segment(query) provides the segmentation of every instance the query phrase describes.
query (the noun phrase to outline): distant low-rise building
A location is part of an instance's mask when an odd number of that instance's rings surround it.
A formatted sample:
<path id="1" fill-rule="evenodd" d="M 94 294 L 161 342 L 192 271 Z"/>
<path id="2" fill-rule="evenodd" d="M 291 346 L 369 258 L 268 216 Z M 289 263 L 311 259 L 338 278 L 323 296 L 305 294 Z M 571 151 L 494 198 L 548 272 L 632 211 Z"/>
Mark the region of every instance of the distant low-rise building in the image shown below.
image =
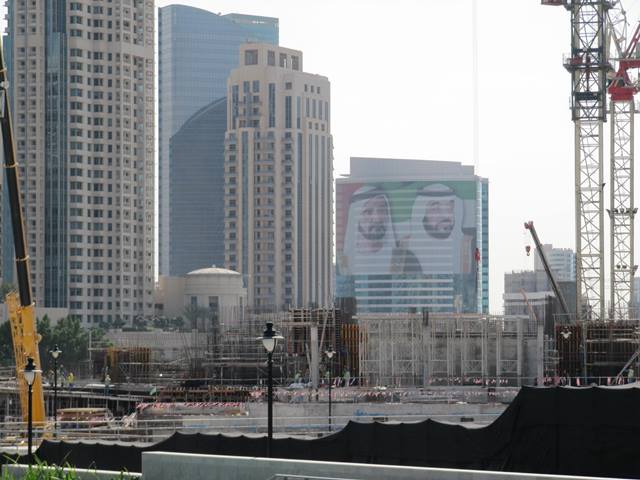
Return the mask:
<path id="1" fill-rule="evenodd" d="M 543 248 L 552 271 L 556 277 L 556 281 L 575 281 L 576 269 L 576 256 L 572 249 L 566 248 L 554 248 L 552 244 L 543 244 Z M 537 249 L 534 250 L 534 267 L 536 271 L 544 271 L 544 268 L 541 257 Z"/>
<path id="2" fill-rule="evenodd" d="M 218 316 L 224 311 L 233 311 L 241 312 L 246 304 L 247 292 L 243 284 L 242 276 L 237 272 L 214 266 L 193 271 L 182 277 L 169 277 L 161 276 L 156 289 L 156 315 L 171 318 L 185 316 L 190 309 L 196 308 L 207 310 Z"/>
<path id="3" fill-rule="evenodd" d="M 538 321 L 543 322 L 548 333 L 550 333 L 555 323 L 564 323 L 570 320 L 562 312 L 560 304 L 553 289 L 550 281 L 545 271 L 534 270 L 536 271 L 524 271 L 505 273 L 504 279 L 505 283 L 503 299 L 505 315 L 527 315 Z M 575 281 L 558 281 L 558 285 L 568 307 L 570 316 L 575 315 L 576 307 L 576 286 Z"/>

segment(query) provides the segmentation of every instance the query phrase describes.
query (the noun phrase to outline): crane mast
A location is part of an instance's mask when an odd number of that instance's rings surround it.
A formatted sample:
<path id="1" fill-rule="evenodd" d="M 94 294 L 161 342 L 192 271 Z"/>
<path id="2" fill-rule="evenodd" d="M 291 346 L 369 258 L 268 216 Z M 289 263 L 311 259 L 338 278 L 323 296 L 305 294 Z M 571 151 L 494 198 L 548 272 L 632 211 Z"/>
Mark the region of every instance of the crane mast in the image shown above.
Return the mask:
<path id="1" fill-rule="evenodd" d="M 569 10 L 571 17 L 571 53 L 564 63 L 571 76 L 571 109 L 574 126 L 575 160 L 576 280 L 578 315 L 581 319 L 596 320 L 605 319 L 604 290 L 604 268 L 603 141 L 603 123 L 606 119 L 606 75 L 610 68 L 608 60 L 606 26 L 607 13 L 613 2 L 606 0 L 542 0 L 542 5 L 560 5 Z"/>
<path id="2" fill-rule="evenodd" d="M 638 90 L 637 85 L 629 78 L 629 70 L 640 67 L 640 61 L 636 56 L 636 49 L 640 35 L 640 23 L 625 50 L 621 53 L 616 74 L 608 89 L 611 100 L 611 193 L 609 214 L 611 227 L 610 233 L 611 237 L 610 267 L 611 283 L 611 303 L 612 317 L 617 320 L 627 320 L 632 316 L 631 309 L 634 288 L 633 279 L 636 268 L 634 261 L 634 221 L 637 209 L 634 205 L 634 127 L 635 105 L 634 97 Z M 621 45 L 622 38 L 616 42 Z"/>
<path id="3" fill-rule="evenodd" d="M 611 125 L 610 208 L 608 212 L 610 220 L 610 280 L 611 316 L 617 320 L 629 320 L 629 309 L 633 295 L 633 271 L 634 259 L 633 248 L 635 211 L 633 198 L 634 186 L 633 156 L 634 100 L 617 100 L 611 99 Z"/>

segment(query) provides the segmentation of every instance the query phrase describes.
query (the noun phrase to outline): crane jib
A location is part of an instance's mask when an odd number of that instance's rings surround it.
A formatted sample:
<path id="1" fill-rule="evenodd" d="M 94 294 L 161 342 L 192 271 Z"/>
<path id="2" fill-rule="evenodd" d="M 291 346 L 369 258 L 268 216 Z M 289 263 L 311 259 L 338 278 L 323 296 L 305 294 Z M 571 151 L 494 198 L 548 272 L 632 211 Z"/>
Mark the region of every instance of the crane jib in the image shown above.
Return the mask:
<path id="1" fill-rule="evenodd" d="M 0 126 L 2 137 L 5 169 L 11 216 L 11 222 L 14 242 L 17 279 L 21 305 L 25 307 L 32 304 L 32 300 L 29 270 L 29 261 L 27 250 L 19 188 L 18 167 L 15 158 L 15 149 L 11 121 L 9 101 L 7 90 L 8 85 L 2 50 L 0 48 L 0 87 L 2 106 L 0 121 Z"/>

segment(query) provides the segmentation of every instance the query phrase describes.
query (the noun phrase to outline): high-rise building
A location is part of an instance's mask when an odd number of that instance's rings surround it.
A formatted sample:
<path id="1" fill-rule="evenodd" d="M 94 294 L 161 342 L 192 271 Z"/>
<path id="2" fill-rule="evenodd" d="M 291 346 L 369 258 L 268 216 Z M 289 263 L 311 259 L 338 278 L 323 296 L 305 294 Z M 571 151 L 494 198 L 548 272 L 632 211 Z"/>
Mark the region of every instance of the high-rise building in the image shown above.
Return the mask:
<path id="1" fill-rule="evenodd" d="M 453 162 L 352 157 L 350 175 L 336 180 L 336 243 L 337 255 L 336 297 L 340 299 L 355 299 L 357 313 L 384 313 L 420 311 L 441 312 L 488 313 L 488 270 L 489 266 L 488 231 L 488 181 L 475 175 L 473 167 Z"/>
<path id="2" fill-rule="evenodd" d="M 240 66 L 231 72 L 228 82 L 228 99 L 225 178 L 226 192 L 226 267 L 243 273 L 248 289 L 249 304 L 256 308 L 326 306 L 331 304 L 332 240 L 333 155 L 330 122 L 330 84 L 326 77 L 303 72 L 303 52 L 265 44 L 244 44 L 240 52 Z"/>
<path id="3" fill-rule="evenodd" d="M 47 307 L 67 307 L 87 325 L 108 320 L 130 322 L 137 316 L 153 312 L 154 256 L 154 4 L 152 0 L 137 1 L 57 0 L 37 1 L 9 0 L 8 34 L 11 51 L 11 78 L 14 126 L 34 292 L 37 305 Z"/>
<path id="4" fill-rule="evenodd" d="M 171 205 L 169 218 L 172 228 L 170 233 L 169 266 L 173 276 L 183 276 L 204 266 L 224 265 L 224 144 L 227 116 L 227 101 L 225 96 L 214 101 L 191 116 L 172 137 L 170 143 L 170 156 L 180 161 L 170 162 L 170 187 Z"/>
<path id="5" fill-rule="evenodd" d="M 570 248 L 554 248 L 552 244 L 543 244 L 542 247 L 543 248 L 550 267 L 555 276 L 557 281 L 575 281 L 576 269 L 576 255 Z M 544 267 L 539 253 L 536 248 L 534 251 L 534 267 L 536 271 L 543 271 Z"/>
<path id="6" fill-rule="evenodd" d="M 215 220 L 206 216 L 205 212 L 222 211 L 224 207 L 223 191 L 219 190 L 216 195 L 203 193 L 200 197 L 191 192 L 173 188 L 173 172 L 183 172 L 190 164 L 199 162 L 199 158 L 191 158 L 188 150 L 171 149 L 171 139 L 193 115 L 212 102 L 227 95 L 227 78 L 232 69 L 238 66 L 238 54 L 241 43 L 259 41 L 278 45 L 278 18 L 236 14 L 221 15 L 197 8 L 181 5 L 171 5 L 159 9 L 158 28 L 159 72 L 159 272 L 164 275 L 182 275 L 194 269 L 209 265 L 210 255 L 204 256 L 199 264 L 189 266 L 178 259 L 171 260 L 171 253 L 179 250 L 177 244 L 185 244 L 185 237 L 197 233 L 171 222 L 178 216 L 171 210 L 185 204 L 187 195 L 194 210 L 202 212 L 202 221 L 209 229 Z M 223 156 L 223 151 L 211 157 L 212 168 L 222 170 Z M 224 244 L 217 242 L 203 247 L 211 251 L 221 251 Z M 220 132 L 214 133 L 213 129 L 218 127 L 218 123 L 210 126 L 213 135 L 224 135 L 225 125 Z M 193 251 L 190 258 L 195 258 L 198 253 Z M 195 145 L 195 150 L 202 150 L 202 146 Z M 197 121 L 201 124 L 204 118 L 199 117 Z"/>

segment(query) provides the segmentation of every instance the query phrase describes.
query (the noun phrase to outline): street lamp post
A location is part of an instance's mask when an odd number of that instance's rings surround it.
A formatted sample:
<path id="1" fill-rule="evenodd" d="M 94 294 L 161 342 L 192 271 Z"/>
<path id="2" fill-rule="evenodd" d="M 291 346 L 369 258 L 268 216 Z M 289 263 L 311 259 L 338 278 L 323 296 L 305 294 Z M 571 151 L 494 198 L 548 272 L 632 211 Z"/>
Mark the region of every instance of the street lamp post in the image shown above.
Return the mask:
<path id="1" fill-rule="evenodd" d="M 273 432 L 273 396 L 272 355 L 278 339 L 282 339 L 283 337 L 273 329 L 273 322 L 266 322 L 266 328 L 263 333 L 263 336 L 258 338 L 262 341 L 264 347 L 267 352 L 268 358 L 267 367 L 268 365 L 268 390 L 267 394 L 268 406 L 268 413 L 267 452 L 266 451 L 267 457 L 271 457 L 271 451 Z"/>
<path id="2" fill-rule="evenodd" d="M 63 352 L 59 348 L 57 344 L 56 344 L 53 349 L 50 353 L 54 361 L 54 403 L 53 407 L 54 419 L 54 438 L 57 434 L 57 408 L 58 404 L 57 399 L 57 391 L 58 381 L 57 377 L 58 371 L 58 365 L 57 363 L 59 355 Z"/>
<path id="3" fill-rule="evenodd" d="M 32 387 L 36 377 L 36 375 L 41 370 L 37 370 L 32 357 L 29 357 L 23 373 L 28 386 L 28 457 L 30 464 L 32 460 L 32 440 L 33 434 L 32 423 Z"/>
<path id="4" fill-rule="evenodd" d="M 325 354 L 329 360 L 329 374 L 328 397 L 328 416 L 329 432 L 333 431 L 332 430 L 332 397 L 331 393 L 332 385 L 332 359 L 335 353 L 336 352 L 331 350 L 325 352 Z"/>

